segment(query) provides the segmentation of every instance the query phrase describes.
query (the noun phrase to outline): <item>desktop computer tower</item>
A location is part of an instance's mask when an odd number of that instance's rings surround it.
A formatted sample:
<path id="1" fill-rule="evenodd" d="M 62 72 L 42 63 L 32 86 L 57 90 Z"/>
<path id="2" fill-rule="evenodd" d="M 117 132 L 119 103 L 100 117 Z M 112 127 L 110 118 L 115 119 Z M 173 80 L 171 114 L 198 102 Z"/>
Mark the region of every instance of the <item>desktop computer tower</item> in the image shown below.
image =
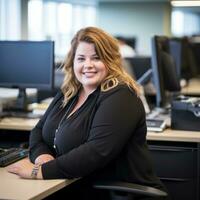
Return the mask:
<path id="1" fill-rule="evenodd" d="M 171 128 L 173 129 L 180 130 L 199 131 L 200 131 L 200 97 L 189 97 L 185 96 L 187 97 L 178 97 L 177 99 L 173 100 L 171 108 Z"/>

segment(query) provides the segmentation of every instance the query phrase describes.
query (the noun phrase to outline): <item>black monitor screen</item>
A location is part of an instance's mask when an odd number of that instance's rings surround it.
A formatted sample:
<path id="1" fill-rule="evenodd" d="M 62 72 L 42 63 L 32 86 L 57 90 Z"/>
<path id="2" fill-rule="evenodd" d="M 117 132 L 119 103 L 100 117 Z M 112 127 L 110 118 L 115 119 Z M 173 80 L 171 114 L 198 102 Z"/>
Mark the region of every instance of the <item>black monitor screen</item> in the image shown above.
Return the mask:
<path id="1" fill-rule="evenodd" d="M 167 37 L 163 36 L 154 36 L 152 39 L 152 66 L 154 83 L 156 90 L 156 106 L 159 107 L 164 107 L 171 103 L 170 102 L 171 95 L 176 93 L 180 91 L 180 85 L 179 78 L 177 72 L 175 61 L 172 56 L 169 52 L 169 41 Z"/>
<path id="2" fill-rule="evenodd" d="M 171 54 L 174 60 L 175 61 L 177 74 L 180 80 L 182 77 L 180 76 L 182 76 L 181 72 L 182 68 L 182 45 L 180 40 L 174 38 L 170 38 L 169 41 L 169 48 L 170 56 Z"/>
<path id="3" fill-rule="evenodd" d="M 51 41 L 0 41 L 0 86 L 3 87 L 31 88 L 36 88 L 40 89 L 47 88 L 52 88 L 53 84 L 53 76 L 54 54 L 54 43 Z"/>
<path id="4" fill-rule="evenodd" d="M 19 92 L 16 103 L 12 109 L 15 110 L 27 110 L 27 103 L 26 88 L 49 89 L 53 88 L 54 72 L 54 41 L 0 41 L 0 87 L 19 88 Z"/>
<path id="5" fill-rule="evenodd" d="M 177 68 L 180 78 L 182 78 L 188 80 L 198 75 L 198 66 L 196 61 L 193 46 L 189 38 L 187 37 L 183 37 L 181 38 L 170 38 L 170 53 L 174 58 L 176 60 Z"/>

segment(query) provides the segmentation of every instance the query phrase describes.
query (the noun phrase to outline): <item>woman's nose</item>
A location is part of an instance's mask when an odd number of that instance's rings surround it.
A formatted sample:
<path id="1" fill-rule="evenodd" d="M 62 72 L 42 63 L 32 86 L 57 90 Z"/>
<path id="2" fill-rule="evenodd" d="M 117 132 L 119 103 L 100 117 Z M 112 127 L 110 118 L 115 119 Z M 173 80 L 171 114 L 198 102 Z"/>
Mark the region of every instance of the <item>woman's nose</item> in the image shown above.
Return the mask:
<path id="1" fill-rule="evenodd" d="M 91 59 L 86 59 L 85 62 L 84 66 L 87 67 L 93 67 L 93 63 Z"/>

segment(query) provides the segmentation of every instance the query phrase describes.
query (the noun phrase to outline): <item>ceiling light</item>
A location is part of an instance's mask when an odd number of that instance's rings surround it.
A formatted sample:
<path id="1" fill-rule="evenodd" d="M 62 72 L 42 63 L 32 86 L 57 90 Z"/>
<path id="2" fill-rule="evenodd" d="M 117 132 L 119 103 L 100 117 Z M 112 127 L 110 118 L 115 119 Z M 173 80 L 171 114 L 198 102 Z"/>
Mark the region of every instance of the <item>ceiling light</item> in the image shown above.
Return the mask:
<path id="1" fill-rule="evenodd" d="M 200 1 L 196 0 L 195 1 L 191 0 L 182 0 L 184 1 L 180 0 L 172 0 L 171 3 L 172 6 L 177 7 L 187 7 L 200 6 Z"/>

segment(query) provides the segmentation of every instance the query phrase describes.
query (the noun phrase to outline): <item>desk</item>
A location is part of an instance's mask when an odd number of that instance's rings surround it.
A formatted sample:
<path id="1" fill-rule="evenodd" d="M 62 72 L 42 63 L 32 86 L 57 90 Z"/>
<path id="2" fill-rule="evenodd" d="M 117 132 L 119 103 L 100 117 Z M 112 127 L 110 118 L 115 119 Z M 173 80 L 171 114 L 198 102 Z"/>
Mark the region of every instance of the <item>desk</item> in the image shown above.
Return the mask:
<path id="1" fill-rule="evenodd" d="M 147 140 L 160 141 L 184 142 L 191 142 L 200 143 L 200 132 L 198 131 L 189 131 L 177 130 L 173 130 L 169 128 L 162 132 L 157 133 L 155 132 L 148 132 L 147 136 Z"/>
<path id="2" fill-rule="evenodd" d="M 190 80 L 189 81 L 189 82 L 187 86 L 183 88 L 182 87 L 181 93 L 185 95 L 200 95 L 200 79 L 194 78 Z"/>
<path id="3" fill-rule="evenodd" d="M 172 130 L 168 128 L 164 132 L 158 133 L 152 132 L 148 132 L 147 136 L 147 140 L 149 144 L 150 151 L 152 152 L 153 161 L 156 169 L 157 174 L 166 185 L 174 200 L 178 199 L 185 200 L 191 199 L 195 200 L 199 200 L 200 194 L 200 132 Z M 0 188 L 0 198 L 13 199 L 14 197 L 20 199 L 41 199 L 66 186 L 71 183 L 69 180 L 31 180 L 26 180 L 20 179 L 14 175 L 6 172 L 4 168 L 0 168 L 0 175 L 1 179 Z M 36 119 L 26 119 L 6 118 L 0 121 L 0 129 L 15 130 L 13 129 L 29 131 L 34 127 L 38 120 Z M 13 189 L 12 193 L 9 188 Z M 30 193 L 23 191 L 31 191 Z"/>
<path id="4" fill-rule="evenodd" d="M 195 200 L 200 200 L 200 131 L 192 131 L 172 130 L 168 128 L 164 132 L 158 133 L 152 132 L 148 132 L 147 137 L 147 141 L 149 145 L 149 148 L 152 154 L 153 161 L 155 168 L 157 174 L 166 186 L 171 194 L 173 200 L 179 199 L 184 200 L 192 199 Z"/>
<path id="5" fill-rule="evenodd" d="M 200 132 L 196 131 L 192 131 L 174 130 L 173 130 L 169 128 L 162 132 L 157 133 L 155 132 L 148 132 L 147 136 L 147 140 L 163 141 L 190 142 L 196 142 L 200 143 Z M 0 129 L 13 130 L 17 130 L 30 131 L 36 125 L 39 120 L 40 119 L 32 119 L 14 118 L 4 118 L 0 120 Z"/>
<path id="6" fill-rule="evenodd" d="M 5 118 L 0 119 L 0 129 L 11 130 L 17 130 L 21 131 L 19 130 L 26 131 L 31 131 L 34 126 L 36 125 L 39 120 L 40 119 L 32 119 L 16 118 L 12 117 L 12 118 L 7 117 Z"/>
<path id="7" fill-rule="evenodd" d="M 0 184 L 0 199 L 7 199 L 12 200 L 16 199 L 25 200 L 37 200 L 42 199 L 48 196 L 61 189 L 75 181 L 77 179 L 69 180 L 64 179 L 52 180 L 36 180 L 20 179 L 19 177 L 14 174 L 8 173 L 5 168 L 0 168 L 0 175 L 1 179 Z"/>
<path id="8" fill-rule="evenodd" d="M 17 176 L 6 171 L 6 168 L 0 168 L 0 199 L 7 199 L 12 200 L 16 199 L 25 200 L 31 199 L 32 200 L 37 200 L 42 199 L 48 196 L 65 187 L 73 182 L 77 180 L 77 179 L 70 180 L 66 179 L 48 180 L 31 180 L 21 179 Z M 35 126 L 39 119 L 33 119 L 13 118 L 4 118 L 0 120 L 0 129 L 3 130 L 12 130 L 25 131 L 29 131 Z"/>

